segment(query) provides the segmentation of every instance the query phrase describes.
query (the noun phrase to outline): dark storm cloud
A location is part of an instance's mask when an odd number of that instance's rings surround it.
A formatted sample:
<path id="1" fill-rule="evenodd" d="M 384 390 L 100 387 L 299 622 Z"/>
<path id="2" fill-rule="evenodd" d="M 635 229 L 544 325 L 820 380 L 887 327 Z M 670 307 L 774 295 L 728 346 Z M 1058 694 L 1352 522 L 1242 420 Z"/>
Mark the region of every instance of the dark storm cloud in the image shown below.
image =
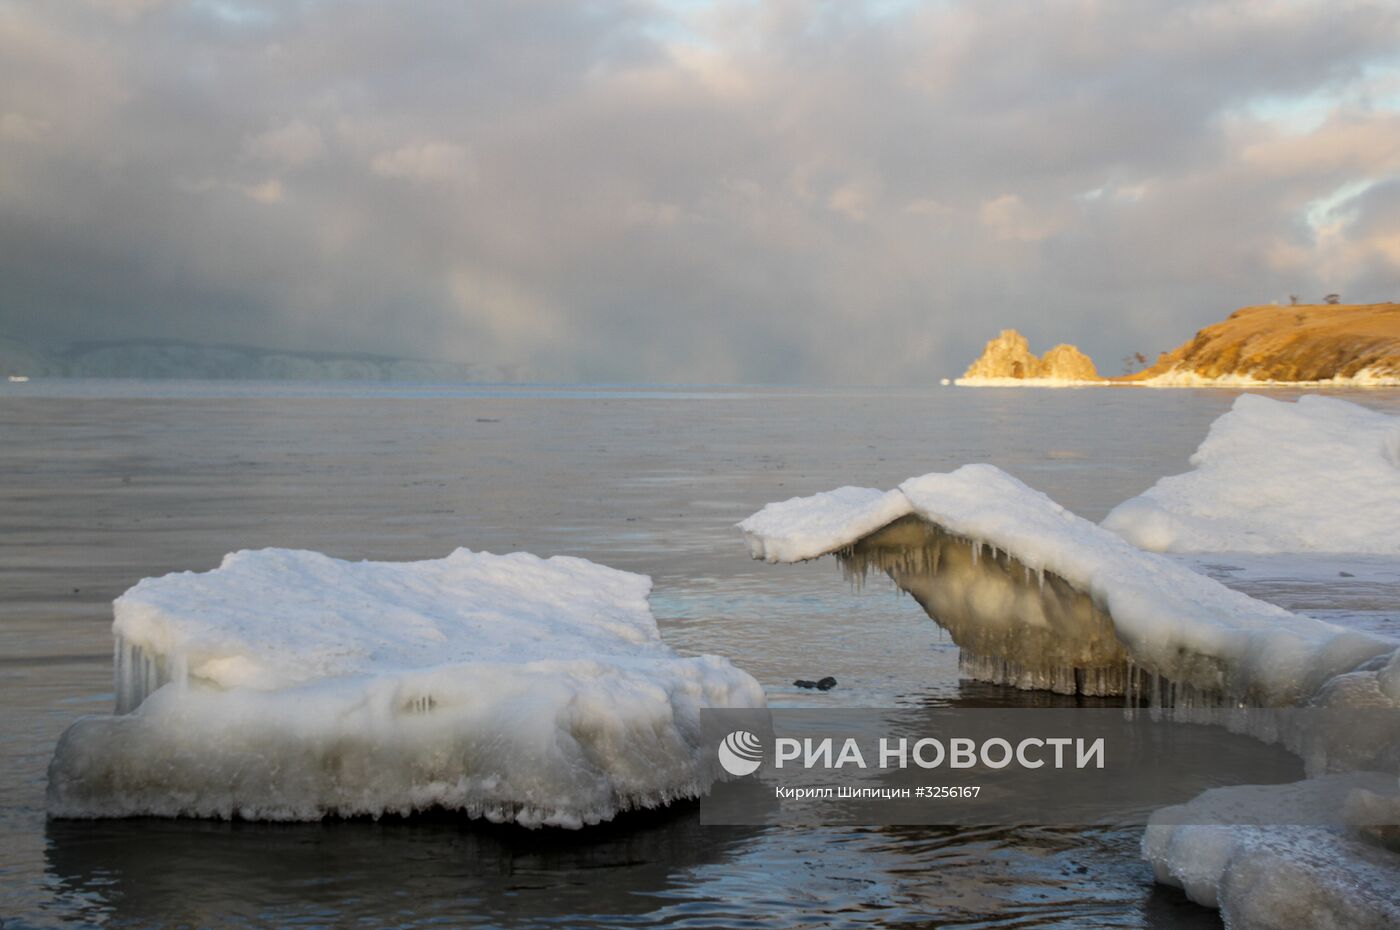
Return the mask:
<path id="1" fill-rule="evenodd" d="M 520 363 L 541 378 L 912 383 L 956 373 L 995 329 L 1014 324 L 1038 341 L 1077 340 L 1109 370 L 1125 351 L 1165 349 L 1239 304 L 1340 290 L 1349 300 L 1396 298 L 1400 260 L 1393 179 L 1400 175 L 1398 15 L 1385 4 L 979 3 L 472 3 L 0 0 L 0 331 L 46 344 L 89 338 L 162 337 Z"/>

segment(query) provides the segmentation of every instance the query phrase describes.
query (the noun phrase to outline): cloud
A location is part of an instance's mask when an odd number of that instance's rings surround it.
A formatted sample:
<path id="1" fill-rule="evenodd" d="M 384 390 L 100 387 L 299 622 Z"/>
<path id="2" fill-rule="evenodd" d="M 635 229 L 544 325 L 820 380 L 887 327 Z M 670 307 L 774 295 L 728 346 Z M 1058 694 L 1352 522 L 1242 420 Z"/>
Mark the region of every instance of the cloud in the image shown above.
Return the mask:
<path id="1" fill-rule="evenodd" d="M 243 151 L 248 158 L 292 168 L 301 167 L 320 161 L 326 154 L 326 146 L 321 132 L 318 128 L 303 121 L 296 120 L 273 129 L 244 138 Z"/>
<path id="2" fill-rule="evenodd" d="M 384 177 L 400 179 L 418 183 L 475 184 L 477 180 L 476 169 L 468 150 L 463 146 L 445 142 L 419 142 L 381 152 L 372 158 L 371 167 L 375 173 Z"/>
<path id="3" fill-rule="evenodd" d="M 1054 220 L 1032 209 L 1018 195 L 1007 193 L 983 202 L 978 210 L 978 220 L 999 239 L 1033 242 L 1044 239 L 1055 232 L 1056 226 Z"/>
<path id="4" fill-rule="evenodd" d="M 997 328 L 1019 326 L 1039 345 L 1074 340 L 1103 360 L 1167 348 L 1242 303 L 1337 291 L 1356 300 L 1392 299 L 1400 268 L 1395 187 L 1400 168 L 1400 11 L 1385 3 L 1040 2 L 907 4 L 726 1 L 703 5 L 626 0 L 516 4 L 290 4 L 261 0 L 190 4 L 116 0 L 99 16 L 87 0 L 0 6 L 0 332 L 46 344 L 86 338 L 161 337 L 518 363 L 546 378 L 927 383 L 960 370 Z"/>

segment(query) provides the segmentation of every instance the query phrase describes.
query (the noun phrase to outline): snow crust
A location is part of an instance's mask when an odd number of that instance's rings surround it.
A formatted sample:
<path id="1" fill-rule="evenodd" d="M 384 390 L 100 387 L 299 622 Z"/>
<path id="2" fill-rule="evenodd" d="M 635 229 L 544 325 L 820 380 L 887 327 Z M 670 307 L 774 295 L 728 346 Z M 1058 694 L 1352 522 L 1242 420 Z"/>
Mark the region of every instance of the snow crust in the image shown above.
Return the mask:
<path id="1" fill-rule="evenodd" d="M 1121 685 L 1108 680 L 1096 693 L 1122 693 L 1139 670 L 1196 691 L 1259 705 L 1292 704 L 1308 696 L 1332 678 L 1396 648 L 1395 642 L 1299 615 L 1232 590 L 1170 558 L 1136 548 L 1121 537 L 1075 515 L 994 466 L 982 464 L 910 479 L 889 493 L 850 490 L 770 505 L 740 524 L 752 554 L 770 561 L 793 561 L 827 552 L 855 558 L 872 525 L 911 514 L 950 537 L 899 538 L 888 546 L 894 553 L 873 562 L 917 597 L 960 646 L 972 650 L 972 663 L 1001 663 L 977 676 L 1026 687 L 1084 691 L 1081 672 L 1131 664 Z"/>
<path id="2" fill-rule="evenodd" d="M 1157 882 L 1182 888 L 1193 902 L 1220 909 L 1226 926 L 1239 930 L 1279 930 L 1303 927 L 1379 930 L 1400 926 L 1400 854 L 1388 847 L 1396 836 L 1393 825 L 1400 822 L 1400 804 L 1392 777 L 1384 795 L 1370 789 L 1376 778 L 1365 775 L 1336 775 L 1285 785 L 1231 787 L 1210 790 L 1190 802 L 1154 813 L 1144 834 L 1141 854 L 1152 864 Z M 1336 826 L 1277 826 L 1278 811 L 1290 811 L 1299 823 L 1332 823 Z"/>
<path id="3" fill-rule="evenodd" d="M 737 525 L 744 533 L 752 557 L 773 563 L 805 561 L 825 555 L 877 530 L 912 511 L 912 505 L 899 489 L 883 492 L 875 489 L 847 486 L 807 497 L 795 497 L 783 502 L 770 504 Z"/>
<path id="4" fill-rule="evenodd" d="M 759 683 L 720 657 L 679 657 L 662 642 L 647 603 L 651 579 L 575 558 L 457 551 L 443 559 L 418 562 L 346 562 L 313 552 L 270 549 L 230 554 L 217 570 L 144 579 L 115 602 L 117 715 L 82 719 L 62 735 L 49 770 L 48 807 L 52 816 L 91 817 L 146 815 L 301 820 L 333 815 L 404 814 L 439 806 L 498 821 L 574 827 L 705 792 L 712 780 L 709 753 L 702 751 L 699 712 L 704 707 L 762 707 L 765 699 Z"/>
<path id="5" fill-rule="evenodd" d="M 1115 507 L 1102 524 L 1145 550 L 1183 552 L 1347 552 L 1400 555 L 1400 419 L 1335 398 L 1304 396 L 1294 404 L 1248 394 L 1238 397 L 1230 411 L 1216 420 L 1191 460 L 1192 472 L 1160 479 L 1150 490 Z"/>

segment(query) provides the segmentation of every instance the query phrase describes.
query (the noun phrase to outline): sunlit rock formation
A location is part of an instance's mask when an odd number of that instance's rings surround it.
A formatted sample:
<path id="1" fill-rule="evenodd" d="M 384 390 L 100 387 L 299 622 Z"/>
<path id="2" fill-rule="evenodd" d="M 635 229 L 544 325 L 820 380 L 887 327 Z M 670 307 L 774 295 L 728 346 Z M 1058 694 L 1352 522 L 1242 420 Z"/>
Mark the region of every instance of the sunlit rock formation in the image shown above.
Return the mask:
<path id="1" fill-rule="evenodd" d="M 1099 377 L 1091 360 L 1072 345 L 1060 344 L 1038 358 L 1030 352 L 1025 337 L 1009 328 L 995 337 L 956 383 L 965 386 L 1137 385 L 1159 387 L 1306 385 L 1357 387 L 1400 385 L 1400 303 L 1361 305 L 1326 304 L 1248 306 L 1235 311 L 1225 320 L 1201 330 L 1190 340 L 1170 352 L 1163 352 L 1155 363 L 1141 372 L 1110 378 Z"/>
<path id="2" fill-rule="evenodd" d="M 958 380 L 958 384 L 995 384 L 1022 382 L 1065 384 L 1075 384 L 1101 381 L 1090 358 L 1072 345 L 1059 344 L 1038 358 L 1029 349 L 1027 339 L 1014 329 L 1004 329 L 999 335 L 988 342 L 981 355 Z"/>

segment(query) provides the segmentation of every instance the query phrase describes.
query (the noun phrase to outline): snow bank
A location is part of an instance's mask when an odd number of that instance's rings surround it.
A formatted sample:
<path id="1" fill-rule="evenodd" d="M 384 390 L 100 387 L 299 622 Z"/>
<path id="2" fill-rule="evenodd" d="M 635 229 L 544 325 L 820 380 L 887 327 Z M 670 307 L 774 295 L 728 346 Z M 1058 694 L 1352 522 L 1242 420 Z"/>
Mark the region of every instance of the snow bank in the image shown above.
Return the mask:
<path id="1" fill-rule="evenodd" d="M 1292 404 L 1253 395 L 1240 395 L 1229 412 L 1217 419 L 1191 461 L 1194 471 L 1163 479 L 1143 494 L 1117 505 L 1102 524 L 1139 547 L 1155 551 L 1346 552 L 1400 555 L 1400 419 L 1338 399 L 1307 396 Z"/>
<path id="2" fill-rule="evenodd" d="M 144 815 L 303 820 L 332 815 L 407 813 L 438 806 L 498 821 L 574 827 L 705 792 L 710 784 L 709 754 L 701 751 L 700 708 L 764 706 L 763 690 L 754 679 L 717 656 L 679 657 L 662 642 L 648 606 L 650 579 L 574 558 L 457 551 L 442 560 L 403 563 L 341 561 L 317 553 L 274 549 L 230 554 L 217 570 L 145 579 L 115 602 L 117 715 L 82 719 L 62 735 L 49 770 L 48 809 L 56 817 Z"/>
<path id="3" fill-rule="evenodd" d="M 1314 779 L 1289 785 L 1247 786 L 1209 790 L 1191 802 L 1155 812 L 1144 835 L 1141 852 L 1153 867 L 1158 882 L 1182 888 L 1192 901 L 1221 910 L 1226 926 L 1240 930 L 1321 927 L 1378 930 L 1400 926 L 1400 855 L 1382 845 L 1395 837 L 1393 824 L 1400 823 L 1400 799 L 1396 799 L 1393 778 L 1384 796 L 1371 790 L 1375 776 L 1347 775 Z M 1334 826 L 1277 826 L 1280 811 L 1287 811 L 1295 822 L 1338 823 Z"/>
<path id="4" fill-rule="evenodd" d="M 983 680 L 1070 693 L 1115 694 L 1139 688 L 1169 688 L 1164 703 L 1229 699 L 1257 705 L 1294 704 L 1334 677 L 1397 647 L 1394 642 L 1305 617 L 1236 592 L 1170 558 L 1142 551 L 1115 534 L 1077 516 L 992 465 L 968 465 L 953 472 L 910 479 L 888 494 L 853 489 L 770 505 L 740 524 L 754 556 L 786 562 L 832 552 L 858 575 L 872 568 L 888 572 L 899 586 L 911 593 L 962 649 L 964 670 Z M 872 532 L 870 526 L 891 518 L 884 529 Z"/>

